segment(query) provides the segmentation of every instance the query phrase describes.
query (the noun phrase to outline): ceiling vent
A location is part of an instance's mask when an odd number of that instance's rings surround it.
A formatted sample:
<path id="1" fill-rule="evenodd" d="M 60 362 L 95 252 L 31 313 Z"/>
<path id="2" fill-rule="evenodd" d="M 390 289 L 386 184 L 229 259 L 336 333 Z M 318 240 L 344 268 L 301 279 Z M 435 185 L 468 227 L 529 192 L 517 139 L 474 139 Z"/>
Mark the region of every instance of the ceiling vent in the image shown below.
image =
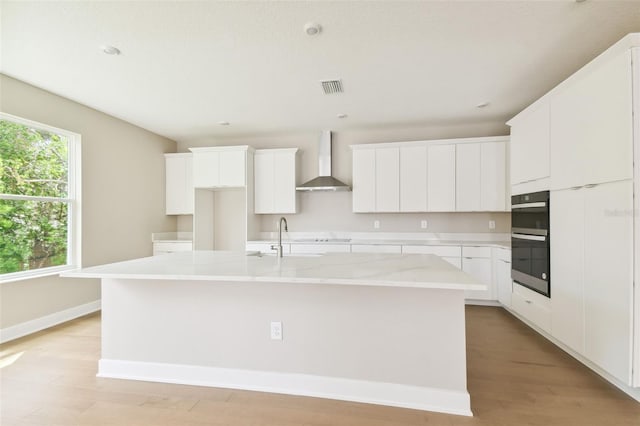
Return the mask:
<path id="1" fill-rule="evenodd" d="M 343 93 L 343 88 L 342 83 L 340 79 L 335 79 L 337 80 L 327 80 L 321 81 L 322 87 L 325 94 L 342 93 Z"/>

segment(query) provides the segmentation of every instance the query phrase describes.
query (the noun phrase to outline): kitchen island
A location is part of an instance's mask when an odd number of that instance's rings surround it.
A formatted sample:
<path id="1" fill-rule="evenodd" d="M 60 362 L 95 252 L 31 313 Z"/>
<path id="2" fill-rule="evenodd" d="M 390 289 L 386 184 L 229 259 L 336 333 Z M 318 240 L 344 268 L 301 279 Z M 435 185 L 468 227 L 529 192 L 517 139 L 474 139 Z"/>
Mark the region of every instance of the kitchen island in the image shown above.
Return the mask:
<path id="1" fill-rule="evenodd" d="M 106 377 L 242 389 L 339 399 L 466 415 L 471 415 L 470 400 L 466 385 L 464 290 L 482 290 L 486 286 L 436 256 L 412 254 L 329 254 L 321 256 L 248 256 L 244 253 L 203 251 L 181 252 L 88 268 L 64 274 L 69 277 L 102 278 L 102 351 L 98 376 Z"/>

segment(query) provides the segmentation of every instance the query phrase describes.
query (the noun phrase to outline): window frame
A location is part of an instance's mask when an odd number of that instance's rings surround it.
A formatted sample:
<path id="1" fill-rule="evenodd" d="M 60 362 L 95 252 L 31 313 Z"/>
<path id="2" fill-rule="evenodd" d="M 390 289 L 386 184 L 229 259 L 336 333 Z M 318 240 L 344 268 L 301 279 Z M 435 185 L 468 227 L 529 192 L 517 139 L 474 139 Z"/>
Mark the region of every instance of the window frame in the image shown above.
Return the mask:
<path id="1" fill-rule="evenodd" d="M 82 241 L 81 234 L 81 140 L 80 134 L 2 112 L 0 112 L 0 120 L 4 120 L 56 134 L 66 137 L 68 141 L 68 175 L 67 198 L 28 196 L 13 194 L 0 194 L 0 200 L 6 200 L 52 202 L 65 202 L 68 206 L 67 237 L 67 264 L 23 271 L 0 274 L 0 283 L 12 282 L 55 275 L 65 271 L 81 268 L 81 245 Z"/>

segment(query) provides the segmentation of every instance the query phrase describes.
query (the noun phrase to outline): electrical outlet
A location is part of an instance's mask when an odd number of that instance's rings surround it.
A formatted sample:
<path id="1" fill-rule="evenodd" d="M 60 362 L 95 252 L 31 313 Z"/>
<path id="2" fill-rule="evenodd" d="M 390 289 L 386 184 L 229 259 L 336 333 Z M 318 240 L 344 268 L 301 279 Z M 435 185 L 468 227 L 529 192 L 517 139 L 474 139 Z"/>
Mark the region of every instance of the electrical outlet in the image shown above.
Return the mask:
<path id="1" fill-rule="evenodd" d="M 428 225 L 428 224 L 427 220 L 421 220 L 421 224 L 420 222 L 421 229 L 427 229 Z"/>
<path id="2" fill-rule="evenodd" d="M 283 340 L 282 326 L 282 322 L 276 321 L 270 323 L 270 335 L 272 340 Z"/>
<path id="3" fill-rule="evenodd" d="M 495 222 L 494 220 L 490 220 L 489 223 L 489 229 L 495 229 Z"/>
<path id="4" fill-rule="evenodd" d="M 380 221 L 378 220 L 374 220 L 373 225 L 374 229 L 379 229 L 380 227 Z"/>

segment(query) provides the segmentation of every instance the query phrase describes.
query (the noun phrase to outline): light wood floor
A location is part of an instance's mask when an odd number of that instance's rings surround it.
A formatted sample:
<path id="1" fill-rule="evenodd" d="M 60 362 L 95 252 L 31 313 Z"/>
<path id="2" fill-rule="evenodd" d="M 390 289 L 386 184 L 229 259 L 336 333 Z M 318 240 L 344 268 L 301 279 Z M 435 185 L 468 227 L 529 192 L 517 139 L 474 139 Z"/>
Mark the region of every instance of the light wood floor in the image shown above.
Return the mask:
<path id="1" fill-rule="evenodd" d="M 95 377 L 100 349 L 100 316 L 91 315 L 0 346 L 0 358 L 3 366 L 0 370 L 0 425 L 167 425 L 318 426 L 322 425 L 367 426 L 441 425 L 446 426 L 479 425 L 490 426 L 551 425 L 640 426 L 640 405 L 531 330 L 500 308 L 467 306 L 468 385 L 475 417 L 471 418 L 364 404 L 253 392 L 97 378 Z"/>

